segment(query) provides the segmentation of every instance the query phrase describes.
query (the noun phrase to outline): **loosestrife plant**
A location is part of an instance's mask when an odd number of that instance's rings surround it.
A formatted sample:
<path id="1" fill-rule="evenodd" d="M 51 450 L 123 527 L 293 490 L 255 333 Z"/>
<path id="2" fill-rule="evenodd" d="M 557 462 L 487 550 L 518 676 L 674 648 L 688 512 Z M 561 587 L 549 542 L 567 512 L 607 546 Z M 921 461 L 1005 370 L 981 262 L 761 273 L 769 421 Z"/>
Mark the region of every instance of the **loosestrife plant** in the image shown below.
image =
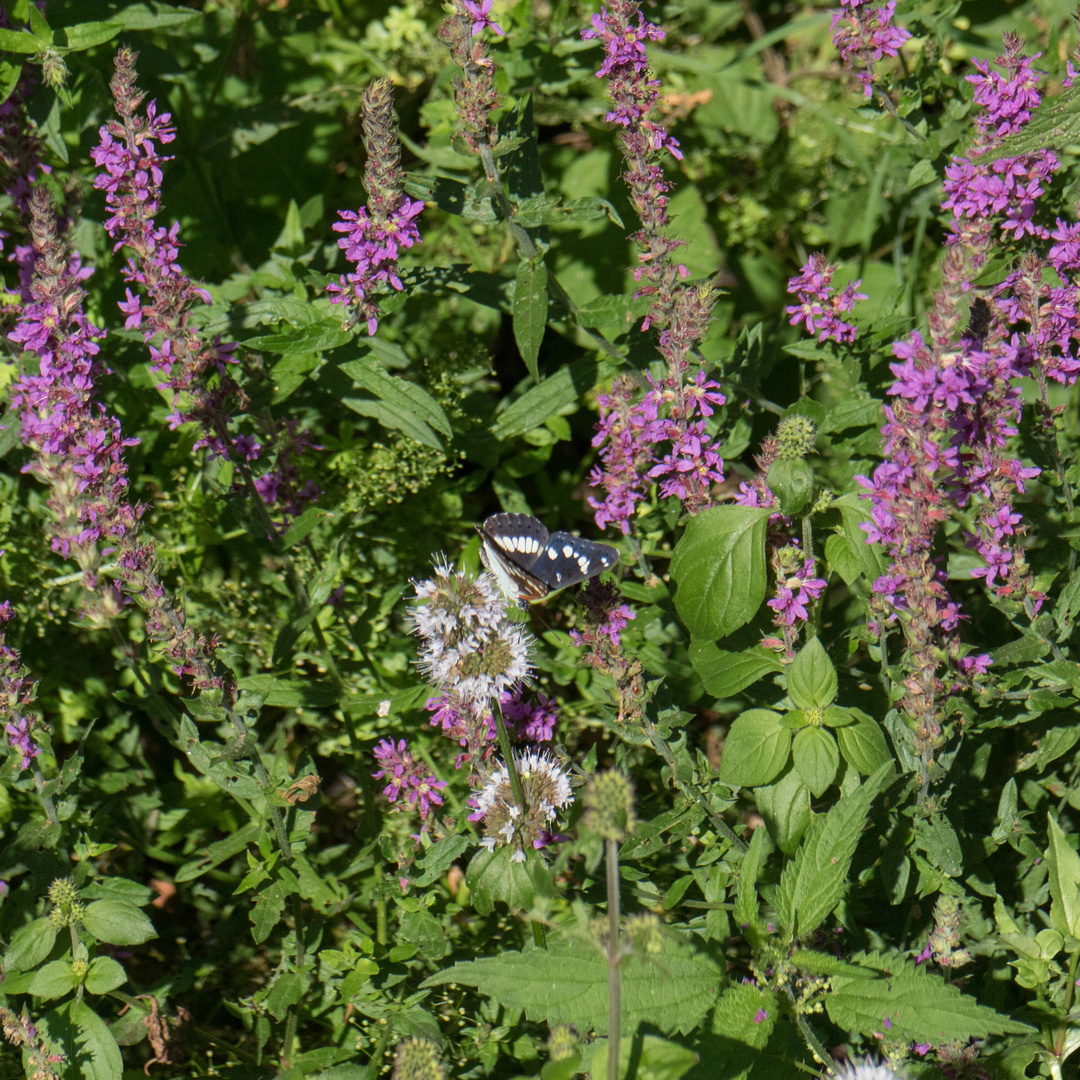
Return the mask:
<path id="1" fill-rule="evenodd" d="M 48 1080 L 148 1075 L 357 1078 L 538 1077 L 907 1080 L 1072 1075 L 1080 1046 L 1080 761 L 1076 499 L 1080 238 L 1070 141 L 1077 28 L 1034 2 L 986 12 L 845 0 L 797 20 L 766 5 L 667 10 L 619 0 L 575 11 L 458 0 L 438 14 L 411 2 L 376 16 L 357 1 L 241 10 L 116 3 L 99 20 L 60 0 L 7 6 L 0 32 L 0 233 L 4 262 L 0 547 L 0 1020 L 7 1072 Z M 618 545 L 619 564 L 524 610 L 481 569 L 475 524 L 500 511 Z"/>

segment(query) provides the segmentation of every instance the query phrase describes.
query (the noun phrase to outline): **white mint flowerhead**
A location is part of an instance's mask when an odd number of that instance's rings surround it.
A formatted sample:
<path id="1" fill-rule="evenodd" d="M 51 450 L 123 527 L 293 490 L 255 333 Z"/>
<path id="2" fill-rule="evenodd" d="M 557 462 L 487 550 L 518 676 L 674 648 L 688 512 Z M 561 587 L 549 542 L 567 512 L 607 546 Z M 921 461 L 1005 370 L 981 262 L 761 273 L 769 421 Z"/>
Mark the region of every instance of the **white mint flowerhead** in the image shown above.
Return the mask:
<path id="1" fill-rule="evenodd" d="M 867 1058 L 860 1062 L 848 1062 L 834 1070 L 837 1080 L 906 1080 L 905 1075 L 886 1063 Z"/>
<path id="2" fill-rule="evenodd" d="M 417 594 L 411 612 L 415 632 L 421 639 L 417 664 L 425 678 L 435 686 L 454 693 L 463 701 L 484 703 L 509 691 L 530 676 L 529 653 L 531 637 L 522 627 L 508 620 L 505 601 L 489 574 L 474 577 L 453 569 L 441 559 L 435 563 L 433 578 L 413 583 Z"/>
<path id="3" fill-rule="evenodd" d="M 514 757 L 518 771 L 526 804 L 523 808 L 516 803 L 506 764 L 495 762 L 493 771 L 475 800 L 476 812 L 469 817 L 472 821 L 483 820 L 484 834 L 481 843 L 490 850 L 505 843 L 515 848 L 511 857 L 513 861 L 525 861 L 527 850 L 542 848 L 554 838 L 548 827 L 554 820 L 558 811 L 574 801 L 568 777 L 559 764 L 544 751 L 529 751 Z"/>

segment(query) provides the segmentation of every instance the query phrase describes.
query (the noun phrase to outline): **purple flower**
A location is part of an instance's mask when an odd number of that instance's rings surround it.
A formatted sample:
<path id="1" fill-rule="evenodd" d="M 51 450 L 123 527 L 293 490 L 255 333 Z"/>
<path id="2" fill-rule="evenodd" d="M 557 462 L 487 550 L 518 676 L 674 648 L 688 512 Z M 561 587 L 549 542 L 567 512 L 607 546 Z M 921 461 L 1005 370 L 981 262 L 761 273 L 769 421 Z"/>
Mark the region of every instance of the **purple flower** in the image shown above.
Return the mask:
<path id="1" fill-rule="evenodd" d="M 506 36 L 500 25 L 493 21 L 489 16 L 493 6 L 493 0 L 483 0 L 479 4 L 469 0 L 462 0 L 463 7 L 474 20 L 471 31 L 473 37 L 479 36 L 485 29 L 489 29 L 498 36 Z"/>
<path id="2" fill-rule="evenodd" d="M 894 0 L 890 0 L 882 6 L 871 6 L 874 0 L 840 0 L 842 7 L 832 13 L 831 29 L 834 43 L 845 66 L 855 69 L 866 97 L 871 97 L 874 78 L 874 62 L 886 56 L 895 57 L 903 44 L 911 35 L 907 30 L 891 25 L 896 5 Z"/>
<path id="3" fill-rule="evenodd" d="M 840 294 L 834 296 L 831 281 L 837 267 L 831 264 L 818 252 L 802 268 L 800 274 L 789 279 L 787 287 L 789 293 L 797 295 L 799 303 L 785 309 L 793 326 L 804 322 L 808 334 L 818 334 L 819 343 L 831 339 L 841 343 L 851 343 L 855 339 L 856 327 L 839 319 L 839 313 L 852 310 L 855 302 L 867 299 L 866 295 L 857 292 L 861 279 L 850 282 Z"/>
<path id="4" fill-rule="evenodd" d="M 753 1019 L 754 1024 L 759 1024 L 764 1022 L 768 1018 L 769 1014 L 764 1008 L 759 1008 Z"/>
<path id="5" fill-rule="evenodd" d="M 40 749 L 31 737 L 32 724 L 23 716 L 14 724 L 5 724 L 5 731 L 9 737 L 9 745 L 21 754 L 20 769 L 26 769 L 40 753 Z"/>
<path id="6" fill-rule="evenodd" d="M 363 100 L 363 136 L 367 157 L 363 182 L 369 196 L 368 207 L 337 212 L 341 220 L 332 226 L 333 231 L 346 233 L 337 243 L 354 269 L 329 285 L 326 291 L 333 303 L 343 305 L 349 314 L 349 324 L 365 321 L 370 336 L 377 331 L 379 310 L 378 296 L 388 290 L 402 291 L 403 286 L 396 268 L 400 252 L 420 242 L 421 237 L 415 220 L 424 210 L 424 202 L 410 199 L 403 191 L 404 175 L 400 167 L 400 142 L 393 114 L 393 89 L 389 79 L 377 79 L 368 87 Z M 473 13 L 477 21 L 473 26 L 493 25 L 486 17 L 493 0 L 485 0 Z"/>
<path id="7" fill-rule="evenodd" d="M 372 774 L 374 779 L 388 779 L 383 793 L 393 805 L 404 795 L 402 805 L 393 807 L 400 810 L 406 805 L 417 809 L 422 823 L 421 832 L 426 828 L 426 820 L 434 807 L 442 804 L 442 796 L 438 793 L 446 787 L 446 783 L 429 774 L 426 766 L 415 761 L 408 750 L 406 741 L 402 739 L 395 744 L 392 740 L 382 739 L 372 753 L 382 768 Z"/>
<path id="8" fill-rule="evenodd" d="M 521 740 L 538 743 L 551 741 L 558 718 L 556 701 L 539 692 L 534 699 L 528 700 L 520 687 L 509 694 L 504 694 L 500 701 L 500 706 L 504 719 L 513 723 L 515 736 Z"/>
<path id="9" fill-rule="evenodd" d="M 190 311 L 212 301 L 209 292 L 186 277 L 179 264 L 179 223 L 167 228 L 157 226 L 154 217 L 159 210 L 163 163 L 172 159 L 157 148 L 176 139 L 169 113 L 158 114 L 155 101 L 148 102 L 144 116 L 137 112 L 144 98 L 135 85 L 135 54 L 123 47 L 116 56 L 116 70 L 111 86 L 119 120 L 110 121 L 99 129 L 100 141 L 91 151 L 91 158 L 101 170 L 93 185 L 104 192 L 109 216 L 105 222 L 106 232 L 115 239 L 114 252 L 126 247 L 130 253 L 123 272 L 126 281 L 138 287 L 143 297 L 128 288 L 121 306 L 127 328 L 141 328 L 154 368 L 167 376 L 161 387 L 172 391 L 174 410 L 169 422 L 172 428 L 194 420 L 203 430 L 195 448 L 205 447 L 214 455 L 229 456 L 228 416 L 224 405 L 236 388 L 226 373 L 236 346 L 216 339 L 207 345 L 189 325 Z"/>

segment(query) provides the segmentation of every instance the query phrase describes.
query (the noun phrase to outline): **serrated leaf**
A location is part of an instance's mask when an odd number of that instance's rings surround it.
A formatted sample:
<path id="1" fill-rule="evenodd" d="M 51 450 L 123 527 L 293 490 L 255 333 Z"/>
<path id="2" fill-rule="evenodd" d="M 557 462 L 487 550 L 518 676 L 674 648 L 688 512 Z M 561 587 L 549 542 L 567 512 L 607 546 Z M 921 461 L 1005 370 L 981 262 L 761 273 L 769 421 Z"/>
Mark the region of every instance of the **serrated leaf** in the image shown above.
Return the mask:
<path id="1" fill-rule="evenodd" d="M 48 47 L 48 41 L 40 39 L 37 35 L 23 31 L 15 31 L 7 29 L 0 29 L 0 50 L 18 54 L 32 54 L 37 53 Z"/>
<path id="2" fill-rule="evenodd" d="M 825 555 L 829 568 L 839 574 L 847 586 L 852 584 L 862 575 L 862 569 L 849 541 L 846 536 L 840 533 L 834 533 L 827 537 L 825 544 Z"/>
<path id="3" fill-rule="evenodd" d="M 996 144 L 986 158 L 996 161 L 1046 150 L 1061 150 L 1068 144 L 1080 141 L 1080 88 L 1074 86 L 1065 89 L 1057 96 L 1045 99 L 1033 112 L 1030 119 L 1021 130 L 1012 133 Z"/>
<path id="4" fill-rule="evenodd" d="M 18 929 L 12 934 L 10 942 L 4 955 L 3 966 L 6 971 L 24 971 L 34 968 L 46 958 L 54 946 L 58 931 L 48 918 L 39 918 Z"/>
<path id="5" fill-rule="evenodd" d="M 930 818 L 920 821 L 916 830 L 917 845 L 924 850 L 930 863 L 949 877 L 958 877 L 963 871 L 959 839 L 951 823 L 943 813 L 939 813 Z"/>
<path id="6" fill-rule="evenodd" d="M 100 941 L 115 945 L 130 945 L 143 943 L 157 936 L 151 921 L 138 907 L 120 900 L 97 900 L 88 905 L 83 913 L 81 921 L 87 932 Z"/>
<path id="7" fill-rule="evenodd" d="M 784 868 L 775 900 L 776 909 L 790 939 L 807 936 L 820 926 L 842 897 L 847 886 L 848 869 L 873 800 L 885 779 L 890 766 L 886 765 L 879 769 L 854 792 L 841 798 L 827 813 L 814 820 L 791 862 Z"/>
<path id="8" fill-rule="evenodd" d="M 350 332 L 342 330 L 340 319 L 329 318 L 297 329 L 291 332 L 257 337 L 246 339 L 243 343 L 247 348 L 267 352 L 284 354 L 309 352 L 318 353 L 332 350 L 352 340 L 353 336 Z"/>
<path id="9" fill-rule="evenodd" d="M 755 937 L 759 919 L 757 882 L 763 858 L 766 829 L 756 828 L 753 833 L 739 869 L 738 885 L 734 907 L 735 925 Z"/>
<path id="10" fill-rule="evenodd" d="M 840 750 L 846 761 L 857 769 L 864 776 L 869 775 L 892 758 L 882 727 L 871 717 L 857 709 L 849 709 L 849 713 L 855 717 L 855 723 L 835 728 Z"/>
<path id="11" fill-rule="evenodd" d="M 769 673 L 781 671 L 783 666 L 774 652 L 761 646 L 755 646 L 737 653 L 719 649 L 713 642 L 692 640 L 689 651 L 690 660 L 708 692 L 719 699 L 736 694 Z"/>
<path id="12" fill-rule="evenodd" d="M 868 533 L 859 526 L 870 520 L 870 511 L 869 504 L 858 496 L 852 494 L 833 501 L 831 507 L 837 509 L 841 515 L 841 527 L 864 576 L 871 585 L 886 572 L 889 564 L 880 543 L 868 543 Z"/>
<path id="13" fill-rule="evenodd" d="M 733 722 L 725 742 L 719 769 L 720 780 L 731 785 L 753 787 L 771 782 L 780 774 L 788 760 L 791 743 L 791 731 L 782 725 L 780 715 L 768 710 L 754 709 L 745 711 Z"/>
<path id="14" fill-rule="evenodd" d="M 758 809 L 764 820 L 770 835 L 785 854 L 792 855 L 796 850 L 811 822 L 810 793 L 796 769 L 790 767 L 776 783 L 756 788 L 754 794 Z"/>
<path id="15" fill-rule="evenodd" d="M 66 42 L 63 47 L 70 51 L 79 51 L 91 48 L 111 40 L 119 34 L 123 29 L 122 25 L 114 20 L 82 23 L 74 26 L 63 28 L 60 32 L 66 36 Z"/>
<path id="16" fill-rule="evenodd" d="M 608 376 L 608 367 L 590 358 L 583 358 L 560 369 L 526 392 L 498 415 L 491 427 L 491 432 L 500 442 L 517 437 L 541 425 L 549 418 L 577 402 L 602 379 Z"/>
<path id="17" fill-rule="evenodd" d="M 49 1000 L 61 997 L 72 991 L 80 983 L 78 977 L 73 973 L 70 960 L 57 960 L 46 964 L 35 972 L 28 991 L 36 997 Z"/>
<path id="18" fill-rule="evenodd" d="M 259 945 L 266 940 L 280 920 L 289 895 L 289 887 L 284 879 L 279 876 L 259 891 L 250 914 L 253 940 Z"/>
<path id="19" fill-rule="evenodd" d="M 71 1018 L 76 1030 L 76 1039 L 81 1051 L 76 1055 L 82 1076 L 86 1080 L 120 1080 L 123 1072 L 122 1058 L 116 1040 L 103 1020 L 83 1001 L 71 1005 Z"/>
<path id="20" fill-rule="evenodd" d="M 539 383 L 537 362 L 540 348 L 547 326 L 548 299 L 547 286 L 547 270 L 541 255 L 534 260 L 522 260 L 518 266 L 512 311 L 512 322 L 515 341 L 527 369 L 535 381 Z"/>
<path id="21" fill-rule="evenodd" d="M 476 987 L 480 992 L 497 1000 L 503 1007 L 523 1009 L 528 1019 L 555 1024 L 575 1024 L 580 1033 L 591 1029 L 602 1035 L 608 1034 L 608 963 L 596 944 L 550 932 L 546 950 L 530 947 L 520 953 L 506 952 L 496 957 L 460 963 L 423 981 L 421 989 L 453 982 Z M 644 1021 L 666 1032 L 689 1033 L 716 1002 L 723 974 L 712 959 L 666 936 L 661 954 L 630 955 L 622 959 L 623 1032 L 633 1032 Z"/>
<path id="22" fill-rule="evenodd" d="M 1051 905 L 1051 923 L 1061 933 L 1080 939 L 1080 856 L 1069 844 L 1063 831 L 1052 816 L 1048 816 L 1048 846 L 1046 854 L 1049 866 Z"/>
<path id="23" fill-rule="evenodd" d="M 114 958 L 103 956 L 98 956 L 90 963 L 85 982 L 87 993 L 98 995 L 108 993 L 122 985 L 127 981 L 127 975 L 122 966 Z"/>
<path id="24" fill-rule="evenodd" d="M 898 955 L 881 959 L 881 977 L 871 979 L 833 976 L 831 993 L 825 995 L 825 1006 L 831 1020 L 845 1030 L 855 1030 L 867 1036 L 887 1030 L 890 1039 L 905 1043 L 911 1041 L 937 1044 L 986 1037 L 991 1034 L 1023 1034 L 1036 1029 L 997 1013 L 925 969 L 915 969 L 911 962 Z"/>
<path id="25" fill-rule="evenodd" d="M 676 610 L 692 636 L 707 639 L 724 637 L 750 620 L 758 612 L 764 599 L 766 584 L 765 538 L 770 511 L 766 508 L 718 506 L 706 510 L 692 518 L 675 547 L 670 567 L 671 578 L 678 586 L 674 599 Z"/>
<path id="26" fill-rule="evenodd" d="M 645 316 L 652 304 L 652 297 L 630 295 L 603 295 L 579 307 L 577 311 L 576 320 L 579 325 L 586 328 L 597 328 L 613 326 L 628 329 Z"/>
<path id="27" fill-rule="evenodd" d="M 353 379 L 355 383 L 395 408 L 413 413 L 426 424 L 448 438 L 452 437 L 452 428 L 441 406 L 423 387 L 400 377 L 388 374 L 383 367 L 374 360 L 362 359 L 340 364 L 340 370 Z"/>
<path id="28" fill-rule="evenodd" d="M 797 733 L 792 744 L 792 755 L 795 766 L 800 776 L 815 797 L 820 798 L 834 781 L 839 764 L 839 755 L 835 739 L 831 733 L 823 728 L 810 726 Z"/>
<path id="29" fill-rule="evenodd" d="M 788 690 L 794 704 L 801 709 L 824 708 L 834 701 L 838 687 L 838 680 L 835 668 L 816 635 L 806 643 L 796 656 L 789 670 Z"/>
<path id="30" fill-rule="evenodd" d="M 764 1048 L 775 1025 L 779 1009 L 775 994 L 744 983 L 726 987 L 720 997 L 712 1021 L 713 1031 L 739 1041 L 760 1050 Z"/>
<path id="31" fill-rule="evenodd" d="M 509 845 L 504 845 L 492 851 L 482 849 L 476 853 L 470 862 L 466 872 L 466 883 L 469 889 L 473 905 L 481 915 L 491 914 L 496 901 L 506 904 L 512 912 L 528 910 L 532 906 L 535 896 L 535 887 L 526 865 L 512 860 L 513 851 Z"/>

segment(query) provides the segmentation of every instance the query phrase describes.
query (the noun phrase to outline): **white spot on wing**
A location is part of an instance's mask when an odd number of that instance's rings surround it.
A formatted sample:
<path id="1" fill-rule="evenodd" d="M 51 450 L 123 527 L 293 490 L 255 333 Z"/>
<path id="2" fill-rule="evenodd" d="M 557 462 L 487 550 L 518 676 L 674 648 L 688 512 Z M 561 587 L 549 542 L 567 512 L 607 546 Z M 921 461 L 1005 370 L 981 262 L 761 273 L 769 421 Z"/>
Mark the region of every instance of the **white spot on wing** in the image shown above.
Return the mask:
<path id="1" fill-rule="evenodd" d="M 547 554 L 548 558 L 553 561 L 557 558 L 557 551 L 554 549 L 548 549 Z"/>
<path id="2" fill-rule="evenodd" d="M 562 553 L 564 557 L 569 558 L 574 555 L 574 551 L 573 547 L 569 544 L 565 544 L 562 549 Z"/>

